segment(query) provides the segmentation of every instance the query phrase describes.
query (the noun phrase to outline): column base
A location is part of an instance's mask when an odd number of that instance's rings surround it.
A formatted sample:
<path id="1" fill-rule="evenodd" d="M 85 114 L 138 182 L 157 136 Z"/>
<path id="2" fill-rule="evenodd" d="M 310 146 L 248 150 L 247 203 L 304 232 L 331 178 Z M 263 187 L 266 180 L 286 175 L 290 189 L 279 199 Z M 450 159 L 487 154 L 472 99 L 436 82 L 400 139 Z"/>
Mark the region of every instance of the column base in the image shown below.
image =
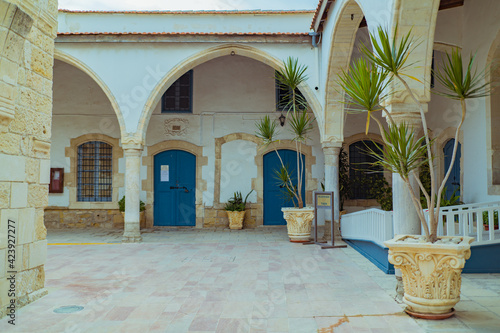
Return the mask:
<path id="1" fill-rule="evenodd" d="M 122 239 L 122 243 L 135 243 L 142 242 L 142 238 L 141 235 L 124 235 Z"/>

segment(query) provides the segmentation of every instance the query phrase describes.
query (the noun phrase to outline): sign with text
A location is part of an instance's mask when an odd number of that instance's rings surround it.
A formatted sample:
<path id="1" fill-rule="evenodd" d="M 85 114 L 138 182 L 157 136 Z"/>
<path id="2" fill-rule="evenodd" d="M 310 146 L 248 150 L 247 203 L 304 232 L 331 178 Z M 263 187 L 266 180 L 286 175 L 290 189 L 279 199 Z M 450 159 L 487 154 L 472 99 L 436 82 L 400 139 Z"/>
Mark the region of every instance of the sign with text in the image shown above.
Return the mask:
<path id="1" fill-rule="evenodd" d="M 169 182 L 169 165 L 161 165 L 161 170 L 160 174 L 161 182 Z"/>
<path id="2" fill-rule="evenodd" d="M 329 194 L 317 194 L 316 197 L 316 207 L 319 209 L 326 209 L 331 208 L 332 196 Z"/>

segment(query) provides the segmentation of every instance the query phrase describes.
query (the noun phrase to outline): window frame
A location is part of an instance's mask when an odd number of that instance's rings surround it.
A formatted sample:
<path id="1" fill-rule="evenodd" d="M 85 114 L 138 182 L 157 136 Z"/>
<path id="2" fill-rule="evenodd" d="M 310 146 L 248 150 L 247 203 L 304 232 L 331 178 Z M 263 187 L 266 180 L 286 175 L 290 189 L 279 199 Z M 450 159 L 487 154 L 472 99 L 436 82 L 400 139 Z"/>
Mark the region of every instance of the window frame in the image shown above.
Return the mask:
<path id="1" fill-rule="evenodd" d="M 289 111 L 285 108 L 284 104 L 283 106 L 282 107 L 281 102 L 285 96 L 281 96 L 281 91 L 286 89 L 284 89 L 284 88 L 276 77 L 276 70 L 274 79 L 275 85 L 275 107 L 277 112 Z M 296 93 L 301 95 L 300 96 L 305 100 L 305 98 L 300 89 L 296 88 Z M 289 94 L 291 90 L 292 89 L 288 88 L 287 94 Z M 289 101 L 289 99 L 285 104 L 286 105 Z M 299 109 L 303 110 L 303 107 Z"/>
<path id="2" fill-rule="evenodd" d="M 194 73 L 193 75 L 193 70 L 191 69 L 179 77 L 163 94 L 161 100 L 161 114 L 184 113 L 193 113 L 193 79 Z M 176 85 L 179 85 L 179 89 L 180 87 L 180 81 L 185 75 L 189 75 L 189 110 L 167 110 L 165 107 L 165 98 L 167 91 Z M 179 93 L 179 96 L 175 96 L 176 100 L 176 104 L 179 104 L 177 100 L 178 98 L 182 98 Z"/>
<path id="3" fill-rule="evenodd" d="M 76 158 L 76 195 L 76 201 L 81 203 L 86 202 L 96 202 L 105 203 L 113 201 L 113 145 L 110 144 L 104 141 L 96 140 L 90 140 L 77 145 Z M 82 170 L 84 165 L 82 163 L 84 159 L 83 153 L 84 146 L 90 144 L 94 144 L 93 161 L 93 170 Z M 93 186 L 93 196 L 89 197 L 83 197 L 83 185 L 89 185 Z M 99 192 L 103 186 L 109 186 L 109 196 L 101 196 Z M 109 151 L 109 155 L 105 155 L 105 160 L 101 155 L 101 145 L 106 145 L 106 149 Z M 92 179 L 92 183 L 83 183 L 84 179 L 88 177 L 83 177 L 84 173 L 91 173 L 90 178 Z M 109 161 L 109 165 L 106 169 L 102 170 L 102 161 Z M 108 177 L 101 177 L 101 173 L 105 172 L 110 174 Z"/>
<path id="4" fill-rule="evenodd" d="M 350 168 L 349 173 L 350 178 L 357 175 L 352 173 L 361 172 L 365 173 L 365 175 L 373 178 L 379 176 L 380 178 L 384 178 L 384 174 L 385 170 L 379 166 L 378 168 L 370 167 L 370 169 L 373 169 L 373 173 L 368 174 L 364 171 L 362 171 L 351 169 L 353 164 L 358 163 L 362 163 L 364 164 L 371 163 L 366 160 L 362 162 L 353 162 L 352 159 L 353 158 L 351 150 L 351 146 L 355 145 L 356 147 L 359 142 L 362 146 L 366 142 L 377 145 L 380 149 L 384 150 L 384 144 L 368 139 L 361 139 L 351 142 L 348 146 L 348 155 Z M 369 198 L 369 193 L 366 192 L 367 188 L 363 187 L 364 192 L 360 196 L 356 196 L 355 189 L 352 189 L 352 196 L 348 200 L 371 200 L 374 198 Z M 357 153 L 361 155 L 367 155 L 360 152 Z M 361 167 L 365 168 L 364 166 Z"/>

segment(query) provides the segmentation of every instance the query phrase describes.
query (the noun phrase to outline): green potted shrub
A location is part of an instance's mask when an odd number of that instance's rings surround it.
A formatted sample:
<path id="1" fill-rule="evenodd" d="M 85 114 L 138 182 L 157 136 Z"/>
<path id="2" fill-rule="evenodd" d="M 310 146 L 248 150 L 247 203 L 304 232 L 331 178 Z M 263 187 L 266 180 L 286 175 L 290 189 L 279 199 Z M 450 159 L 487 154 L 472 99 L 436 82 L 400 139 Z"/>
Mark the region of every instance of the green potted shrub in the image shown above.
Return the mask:
<path id="1" fill-rule="evenodd" d="M 243 201 L 241 192 L 234 192 L 233 196 L 228 201 L 225 206 L 225 209 L 227 213 L 229 221 L 229 229 L 243 229 L 243 223 L 245 215 L 246 204 L 248 197 L 252 192 L 253 188 L 246 196 Z"/>
<path id="2" fill-rule="evenodd" d="M 139 212 L 140 210 L 140 227 L 141 229 L 146 227 L 145 208 L 146 210 L 145 203 L 142 201 L 140 201 Z M 123 196 L 118 202 L 119 211 L 120 211 L 123 217 L 124 220 L 125 216 L 125 196 Z"/>
<path id="3" fill-rule="evenodd" d="M 489 215 L 488 211 L 484 211 L 482 212 L 483 224 L 484 230 L 489 231 Z M 499 228 L 498 212 L 496 209 L 493 214 L 493 218 L 494 230 L 498 230 Z"/>
<path id="4" fill-rule="evenodd" d="M 420 220 L 425 236 L 415 235 L 396 235 L 394 239 L 384 243 L 389 249 L 389 260 L 396 268 L 401 269 L 405 293 L 403 301 L 407 304 L 406 312 L 416 316 L 435 319 L 453 316 L 453 306 L 460 300 L 461 271 L 470 254 L 471 237 L 437 237 L 441 201 L 442 194 L 455 160 L 460 129 L 466 117 L 466 99 L 483 97 L 489 94 L 488 84 L 485 79 L 484 72 L 478 72 L 473 68 L 474 57 L 464 64 L 460 50 L 453 50 L 451 54 L 447 54 L 440 68 L 433 73 L 435 78 L 445 90 L 436 92 L 461 103 L 462 117 L 456 130 L 455 141 L 450 165 L 441 184 L 437 183 L 432 152 L 432 141 L 429 136 L 424 109 L 405 80 L 414 79 L 407 70 L 416 64 L 408 64 L 408 56 L 414 50 L 415 42 L 411 36 L 411 31 L 399 40 L 389 37 L 388 31 L 379 27 L 376 34 L 369 34 L 373 50 L 365 46 L 361 47 L 364 57 L 352 63 L 348 72 L 343 72 L 340 76 L 339 82 L 345 92 L 357 106 L 367 112 L 367 131 L 370 118 L 377 122 L 385 144 L 383 151 L 373 151 L 369 152 L 376 160 L 376 164 L 399 174 L 409 190 L 411 198 Z M 397 123 L 393 120 L 389 111 L 382 105 L 382 101 L 392 93 L 391 89 L 398 85 L 403 87 L 418 108 L 424 133 L 423 137 L 417 137 L 414 130 L 406 123 Z M 430 193 L 426 190 L 416 174 L 419 168 L 425 164 L 429 164 L 430 180 Z M 414 176 L 424 196 L 428 209 L 428 222 L 425 216 L 418 191 L 414 191 L 410 182 Z M 378 119 L 373 116 L 374 112 L 382 112 L 389 124 L 388 129 L 384 128 Z"/>
<path id="5" fill-rule="evenodd" d="M 299 65 L 298 60 L 290 57 L 283 62 L 283 67 L 276 71 L 276 79 L 283 87 L 287 88 L 290 94 L 287 98 L 289 101 L 286 105 L 287 118 L 294 141 L 296 145 L 297 162 L 296 171 L 297 176 L 295 180 L 291 177 L 292 171 L 289 166 L 284 164 L 278 152 L 280 142 L 277 138 L 278 133 L 276 121 L 266 116 L 256 123 L 257 130 L 255 135 L 261 139 L 261 145 L 265 147 L 272 147 L 280 160 L 281 166 L 275 173 L 283 190 L 285 195 L 291 198 L 295 207 L 282 207 L 284 217 L 287 222 L 288 234 L 291 242 L 306 242 L 310 239 L 311 224 L 314 217 L 314 209 L 311 207 L 304 207 L 304 199 L 302 196 L 302 186 L 305 175 L 305 164 L 302 153 L 302 145 L 307 142 L 309 133 L 313 128 L 313 123 L 314 119 L 308 113 L 309 107 L 304 98 L 297 93 L 299 85 L 307 80 L 306 72 L 307 66 Z"/>

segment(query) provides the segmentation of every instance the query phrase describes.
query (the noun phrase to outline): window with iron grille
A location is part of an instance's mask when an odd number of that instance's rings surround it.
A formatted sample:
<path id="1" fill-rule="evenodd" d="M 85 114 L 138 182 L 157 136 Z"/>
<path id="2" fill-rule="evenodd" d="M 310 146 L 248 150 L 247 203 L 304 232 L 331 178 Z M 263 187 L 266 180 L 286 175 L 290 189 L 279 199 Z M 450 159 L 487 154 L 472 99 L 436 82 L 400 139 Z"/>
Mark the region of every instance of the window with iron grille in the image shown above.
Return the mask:
<path id="1" fill-rule="evenodd" d="M 352 194 L 350 199 L 373 199 L 370 195 L 370 189 L 369 184 L 372 184 L 371 180 L 381 179 L 383 176 L 383 168 L 380 166 L 374 166 L 370 164 L 377 161 L 373 156 L 366 153 L 367 150 L 371 150 L 375 152 L 380 152 L 383 147 L 382 145 L 369 140 L 365 140 L 363 141 L 359 141 L 354 143 L 349 146 L 349 176 L 352 186 Z"/>
<path id="2" fill-rule="evenodd" d="M 78 146 L 78 155 L 77 174 L 78 178 L 77 195 L 77 201 L 92 202 L 108 202 L 112 201 L 112 146 L 104 142 L 96 141 L 90 141 Z"/>
<path id="3" fill-rule="evenodd" d="M 173 83 L 167 90 L 164 94 L 162 98 L 162 106 L 161 111 L 162 113 L 177 112 L 181 112 L 192 113 L 192 101 L 193 79 L 193 72 L 194 71 L 190 70 Z"/>
<path id="4" fill-rule="evenodd" d="M 287 111 L 290 107 L 289 103 L 290 103 L 292 98 L 291 89 L 285 86 L 284 86 L 275 78 L 276 101 L 276 110 L 279 111 Z M 296 89 L 296 95 L 299 95 L 296 98 L 300 99 L 305 102 L 305 99 L 300 90 Z"/>

